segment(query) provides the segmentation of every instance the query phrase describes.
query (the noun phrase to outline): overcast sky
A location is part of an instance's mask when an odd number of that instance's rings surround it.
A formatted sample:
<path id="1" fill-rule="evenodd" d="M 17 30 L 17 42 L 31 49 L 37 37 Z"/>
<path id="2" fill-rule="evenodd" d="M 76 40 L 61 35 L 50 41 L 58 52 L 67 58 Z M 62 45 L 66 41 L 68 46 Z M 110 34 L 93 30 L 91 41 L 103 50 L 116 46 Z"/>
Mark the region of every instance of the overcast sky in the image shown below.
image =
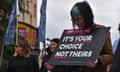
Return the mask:
<path id="1" fill-rule="evenodd" d="M 64 29 L 70 29 L 72 28 L 72 24 L 70 14 L 70 10 L 73 5 L 77 2 L 84 1 L 82 0 L 47 0 L 47 7 L 46 14 L 47 12 L 46 19 L 47 17 L 46 24 L 46 38 L 60 38 Z M 112 42 L 119 37 L 118 31 L 117 29 L 118 25 L 120 22 L 120 5 L 119 7 L 120 0 L 87 0 L 89 3 L 93 11 L 95 19 L 94 17 L 94 19 L 95 23 L 100 24 L 107 26 L 111 26 L 111 31 L 110 29 L 111 34 Z M 39 26 L 39 20 L 40 12 L 39 8 L 41 5 L 39 3 L 41 3 L 42 0 L 38 0 L 38 26 Z"/>

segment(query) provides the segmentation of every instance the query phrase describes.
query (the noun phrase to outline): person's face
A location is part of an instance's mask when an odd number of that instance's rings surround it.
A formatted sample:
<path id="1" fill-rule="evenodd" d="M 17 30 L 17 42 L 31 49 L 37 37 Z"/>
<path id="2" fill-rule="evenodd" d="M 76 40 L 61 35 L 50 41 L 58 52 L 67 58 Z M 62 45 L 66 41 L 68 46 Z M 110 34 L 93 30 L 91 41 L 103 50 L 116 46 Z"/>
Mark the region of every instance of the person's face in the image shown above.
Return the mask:
<path id="1" fill-rule="evenodd" d="M 22 54 L 23 52 L 23 51 L 22 47 L 18 44 L 16 44 L 15 49 L 16 53 L 18 54 Z"/>
<path id="2" fill-rule="evenodd" d="M 75 24 L 79 29 L 83 29 L 84 27 L 84 18 L 81 16 L 72 16 L 72 20 L 73 24 Z"/>
<path id="3" fill-rule="evenodd" d="M 51 40 L 50 46 L 50 50 L 53 52 L 55 49 L 57 45 L 57 43 L 56 43 L 52 41 Z"/>

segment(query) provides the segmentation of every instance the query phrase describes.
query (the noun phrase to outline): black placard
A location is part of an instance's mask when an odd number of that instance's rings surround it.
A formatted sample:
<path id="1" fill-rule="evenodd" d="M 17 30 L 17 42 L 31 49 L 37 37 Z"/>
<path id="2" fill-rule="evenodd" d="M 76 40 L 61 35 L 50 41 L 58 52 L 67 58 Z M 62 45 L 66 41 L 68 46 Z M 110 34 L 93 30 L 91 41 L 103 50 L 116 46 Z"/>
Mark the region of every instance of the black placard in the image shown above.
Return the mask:
<path id="1" fill-rule="evenodd" d="M 92 29 L 90 33 L 83 33 L 82 31 L 76 30 L 64 30 L 64 31 L 61 38 L 55 51 L 48 62 L 48 63 L 56 65 L 86 65 L 86 63 L 90 62 L 95 63 L 96 60 L 100 53 L 102 49 L 107 36 L 109 31 L 110 27 L 103 27 L 105 28 L 100 28 Z"/>

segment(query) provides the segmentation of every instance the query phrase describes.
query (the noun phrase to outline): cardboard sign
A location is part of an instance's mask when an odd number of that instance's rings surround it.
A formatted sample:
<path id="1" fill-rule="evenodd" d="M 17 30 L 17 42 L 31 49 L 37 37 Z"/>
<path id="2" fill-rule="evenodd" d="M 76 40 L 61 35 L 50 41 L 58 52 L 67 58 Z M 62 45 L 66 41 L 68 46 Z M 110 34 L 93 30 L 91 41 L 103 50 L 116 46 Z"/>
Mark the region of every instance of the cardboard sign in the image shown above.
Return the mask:
<path id="1" fill-rule="evenodd" d="M 89 62 L 95 63 L 96 60 L 100 53 L 102 49 L 107 36 L 110 28 L 103 27 L 105 28 L 99 28 L 93 29 L 89 32 L 85 31 L 87 32 L 83 31 L 85 32 L 78 30 L 64 30 L 63 34 L 57 47 L 55 51 L 48 62 L 48 63 L 56 65 L 85 65 Z"/>

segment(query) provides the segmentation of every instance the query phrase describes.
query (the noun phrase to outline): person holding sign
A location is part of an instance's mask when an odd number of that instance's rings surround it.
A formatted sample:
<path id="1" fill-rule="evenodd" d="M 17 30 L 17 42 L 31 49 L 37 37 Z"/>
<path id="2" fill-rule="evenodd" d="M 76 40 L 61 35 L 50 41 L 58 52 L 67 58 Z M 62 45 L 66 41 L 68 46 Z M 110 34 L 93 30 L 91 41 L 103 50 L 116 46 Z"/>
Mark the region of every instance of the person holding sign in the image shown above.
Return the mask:
<path id="1" fill-rule="evenodd" d="M 94 23 L 94 18 L 91 7 L 90 6 L 88 3 L 89 2 L 84 1 L 83 2 L 79 2 L 74 5 L 71 10 L 70 15 L 71 13 L 71 18 L 73 25 L 74 29 L 77 29 L 75 28 L 80 29 L 78 30 L 82 33 L 89 33 L 92 29 L 97 28 L 101 28 L 105 27 L 103 25 L 99 25 Z M 67 68 L 66 72 L 106 72 L 107 70 L 107 65 L 111 64 L 113 59 L 112 44 L 111 45 L 110 33 L 107 34 L 107 39 L 106 37 L 104 45 L 99 56 L 96 60 L 96 63 L 95 64 L 91 62 L 88 62 L 85 67 L 81 66 L 67 66 L 66 70 Z"/>
<path id="2" fill-rule="evenodd" d="M 62 67 L 51 64 L 47 63 L 47 62 L 50 58 L 53 52 L 54 52 L 57 45 L 59 41 L 59 39 L 55 38 L 50 41 L 50 45 L 45 51 L 45 55 L 44 55 L 41 69 L 41 72 L 65 72 L 63 71 L 64 69 Z"/>

